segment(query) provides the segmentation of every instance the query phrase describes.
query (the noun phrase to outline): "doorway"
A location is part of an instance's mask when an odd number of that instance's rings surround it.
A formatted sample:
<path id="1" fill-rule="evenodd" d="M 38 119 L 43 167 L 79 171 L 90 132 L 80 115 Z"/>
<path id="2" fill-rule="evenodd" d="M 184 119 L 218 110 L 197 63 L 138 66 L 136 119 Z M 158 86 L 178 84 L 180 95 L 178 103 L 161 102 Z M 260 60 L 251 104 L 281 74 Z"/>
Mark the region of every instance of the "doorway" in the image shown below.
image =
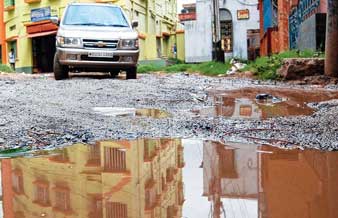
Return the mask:
<path id="1" fill-rule="evenodd" d="M 54 55 L 56 51 L 56 49 L 55 45 L 56 41 L 55 35 L 47 35 L 49 36 L 37 37 L 32 38 L 33 68 L 33 73 L 40 73 L 53 72 L 53 63 Z"/>
<path id="2" fill-rule="evenodd" d="M 160 37 L 156 37 L 156 45 L 157 57 L 160 58 L 161 58 L 162 53 L 161 46 L 161 38 Z"/>
<path id="3" fill-rule="evenodd" d="M 168 57 L 169 41 L 169 36 L 163 36 L 163 51 L 162 56 L 167 57 Z"/>
<path id="4" fill-rule="evenodd" d="M 232 58 L 233 54 L 233 27 L 232 16 L 229 10 L 225 9 L 220 9 L 220 27 L 221 43 L 221 47 L 224 53 L 224 58 L 227 59 Z"/>
<path id="5" fill-rule="evenodd" d="M 248 51 L 247 52 L 248 56 L 248 60 L 254 60 L 259 56 L 260 52 L 260 33 L 259 29 L 250 29 L 252 30 L 247 30 L 247 47 Z"/>

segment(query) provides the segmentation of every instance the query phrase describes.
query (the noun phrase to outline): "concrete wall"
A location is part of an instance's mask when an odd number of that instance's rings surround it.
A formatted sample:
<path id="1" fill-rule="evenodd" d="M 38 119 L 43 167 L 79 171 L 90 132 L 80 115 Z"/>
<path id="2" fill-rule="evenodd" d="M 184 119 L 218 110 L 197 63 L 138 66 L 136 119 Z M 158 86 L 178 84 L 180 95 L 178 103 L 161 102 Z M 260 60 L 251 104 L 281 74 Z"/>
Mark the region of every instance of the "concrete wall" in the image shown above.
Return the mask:
<path id="1" fill-rule="evenodd" d="M 316 50 L 316 31 L 315 33 L 316 21 L 315 16 L 312 16 L 303 22 L 300 27 L 299 38 L 297 47 L 302 50 L 307 49 Z"/>
<path id="2" fill-rule="evenodd" d="M 185 27 L 185 59 L 187 63 L 203 62 L 212 60 L 212 24 L 211 17 L 212 13 L 211 6 L 211 2 L 208 0 L 197 0 L 196 4 L 196 8 L 197 20 L 195 21 L 187 21 L 184 23 Z"/>
<path id="3" fill-rule="evenodd" d="M 260 29 L 259 16 L 259 12 L 257 7 L 258 1 L 256 0 L 241 0 L 243 1 L 229 0 L 225 1 L 221 0 L 219 3 L 220 10 L 221 8 L 227 9 L 231 12 L 233 24 L 233 56 L 245 59 L 248 57 L 247 52 L 247 29 Z M 237 20 L 237 10 L 244 10 L 248 8 L 250 18 L 246 20 Z"/>
<path id="4" fill-rule="evenodd" d="M 323 51 L 325 47 L 325 36 L 326 22 L 326 18 L 325 14 L 314 14 L 303 22 L 300 26 L 299 36 L 298 41 L 298 43 L 297 48 L 301 50 L 310 49 L 314 51 L 318 50 L 322 50 Z"/>

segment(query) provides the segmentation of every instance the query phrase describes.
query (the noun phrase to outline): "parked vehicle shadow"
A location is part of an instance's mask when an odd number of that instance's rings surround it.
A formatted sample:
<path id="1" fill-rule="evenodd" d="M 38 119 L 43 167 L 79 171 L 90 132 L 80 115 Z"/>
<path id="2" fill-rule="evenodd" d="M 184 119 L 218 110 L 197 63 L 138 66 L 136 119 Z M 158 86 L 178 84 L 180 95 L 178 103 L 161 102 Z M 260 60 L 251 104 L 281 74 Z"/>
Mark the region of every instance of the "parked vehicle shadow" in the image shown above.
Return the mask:
<path id="1" fill-rule="evenodd" d="M 111 75 L 110 73 L 92 72 L 83 72 L 79 73 L 71 73 L 69 74 L 71 79 L 78 78 L 98 79 L 114 79 L 125 80 L 126 78 L 126 77 L 125 73 L 121 73 L 118 75 Z"/>

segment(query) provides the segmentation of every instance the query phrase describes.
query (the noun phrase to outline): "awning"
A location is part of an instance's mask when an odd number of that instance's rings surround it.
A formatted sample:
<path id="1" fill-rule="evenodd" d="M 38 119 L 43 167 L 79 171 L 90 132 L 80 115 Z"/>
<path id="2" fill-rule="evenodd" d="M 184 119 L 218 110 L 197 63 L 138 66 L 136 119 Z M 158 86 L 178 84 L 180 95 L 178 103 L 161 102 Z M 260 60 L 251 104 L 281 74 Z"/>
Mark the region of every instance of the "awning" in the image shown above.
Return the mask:
<path id="1" fill-rule="evenodd" d="M 6 38 L 7 43 L 8 42 L 15 41 L 20 37 L 16 36 L 11 36 L 13 37 Z"/>
<path id="2" fill-rule="evenodd" d="M 50 35 L 56 35 L 57 31 L 58 30 L 55 30 L 53 31 L 39 32 L 35 33 L 27 34 L 27 37 L 30 38 L 45 36 Z"/>

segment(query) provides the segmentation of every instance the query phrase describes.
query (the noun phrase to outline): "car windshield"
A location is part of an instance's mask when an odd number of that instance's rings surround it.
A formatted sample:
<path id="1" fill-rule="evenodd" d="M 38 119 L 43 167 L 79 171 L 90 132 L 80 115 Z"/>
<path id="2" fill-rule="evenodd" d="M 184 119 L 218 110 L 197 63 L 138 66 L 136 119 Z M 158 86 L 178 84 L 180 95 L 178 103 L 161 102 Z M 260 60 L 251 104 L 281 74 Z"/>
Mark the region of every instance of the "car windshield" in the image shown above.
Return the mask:
<path id="1" fill-rule="evenodd" d="M 100 26 L 107 26 L 124 27 L 128 27 L 129 25 L 120 8 L 116 7 L 106 6 L 82 5 L 72 5 L 68 7 L 68 8 L 65 16 L 63 22 L 64 25 L 77 25 Z"/>

